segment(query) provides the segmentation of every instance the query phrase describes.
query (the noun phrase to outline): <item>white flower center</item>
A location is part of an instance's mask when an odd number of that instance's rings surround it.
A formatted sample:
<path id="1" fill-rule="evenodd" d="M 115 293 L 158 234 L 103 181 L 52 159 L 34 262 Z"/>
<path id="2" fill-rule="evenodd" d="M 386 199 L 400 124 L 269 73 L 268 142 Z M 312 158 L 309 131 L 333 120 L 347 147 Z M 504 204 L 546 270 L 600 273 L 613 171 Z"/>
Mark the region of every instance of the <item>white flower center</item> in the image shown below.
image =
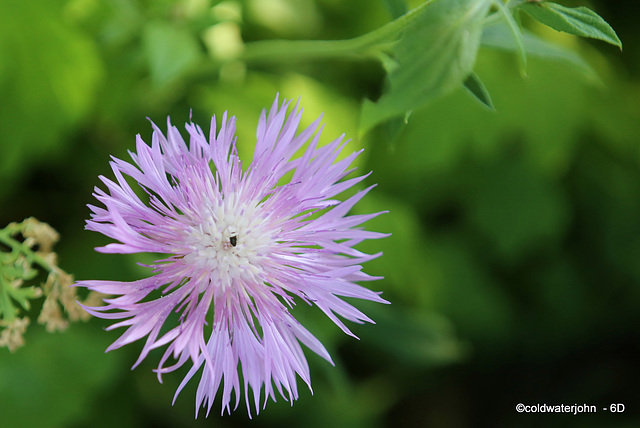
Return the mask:
<path id="1" fill-rule="evenodd" d="M 200 224 L 191 227 L 187 239 L 184 258 L 185 262 L 200 270 L 204 278 L 208 276 L 212 284 L 217 284 L 224 289 L 237 279 L 248 280 L 257 276 L 261 271 L 260 266 L 263 259 L 269 252 L 274 242 L 273 234 L 259 214 L 259 208 L 254 205 L 241 205 L 234 203 L 234 198 L 224 199 L 221 205 L 207 209 L 207 215 L 203 215 Z M 209 285 L 205 283 L 203 287 Z"/>

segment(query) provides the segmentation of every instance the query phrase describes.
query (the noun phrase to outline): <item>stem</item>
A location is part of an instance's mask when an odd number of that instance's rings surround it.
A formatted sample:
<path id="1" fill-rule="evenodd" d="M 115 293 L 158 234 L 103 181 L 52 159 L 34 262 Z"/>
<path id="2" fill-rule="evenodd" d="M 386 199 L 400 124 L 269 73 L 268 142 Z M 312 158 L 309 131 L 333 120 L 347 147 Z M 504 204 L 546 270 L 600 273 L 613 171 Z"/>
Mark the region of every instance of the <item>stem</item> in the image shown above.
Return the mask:
<path id="1" fill-rule="evenodd" d="M 498 11 L 488 15 L 483 22 L 483 27 L 486 27 L 503 18 L 503 16 L 498 9 Z M 521 4 L 526 2 L 526 0 L 508 0 L 504 5 L 510 10 L 517 8 Z M 500 8 L 498 5 L 497 7 L 499 10 Z M 497 2 L 502 0 L 496 0 Z"/>
<path id="2" fill-rule="evenodd" d="M 296 61 L 301 60 L 361 56 L 375 57 L 376 51 L 383 50 L 389 43 L 393 43 L 399 34 L 420 15 L 420 11 L 430 4 L 432 0 L 430 0 L 376 30 L 355 38 L 342 40 L 301 40 L 297 41 L 283 40 L 275 40 L 259 41 L 246 43 L 244 52 L 238 59 L 249 62 L 274 62 L 286 60 Z"/>

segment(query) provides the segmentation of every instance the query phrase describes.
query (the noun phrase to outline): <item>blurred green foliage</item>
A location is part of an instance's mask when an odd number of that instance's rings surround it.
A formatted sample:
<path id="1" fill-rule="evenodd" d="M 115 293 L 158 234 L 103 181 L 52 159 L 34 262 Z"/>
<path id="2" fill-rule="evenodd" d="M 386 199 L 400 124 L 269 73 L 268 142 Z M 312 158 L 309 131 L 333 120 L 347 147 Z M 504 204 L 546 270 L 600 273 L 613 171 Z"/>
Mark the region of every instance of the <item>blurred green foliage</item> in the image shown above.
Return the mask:
<path id="1" fill-rule="evenodd" d="M 368 229 L 394 233 L 383 241 L 363 243 L 362 250 L 386 254 L 365 266 L 366 271 L 386 278 L 370 285 L 393 303 L 389 306 L 357 304 L 379 324 L 353 327 L 360 341 L 346 337 L 319 312 L 302 306 L 294 312 L 327 346 L 337 367 L 309 354 L 315 394 L 304 391 L 293 407 L 279 399 L 251 422 L 255 426 L 519 426 L 636 426 L 640 423 L 637 360 L 640 355 L 640 171 L 639 36 L 629 6 L 593 1 L 589 5 L 611 23 L 624 43 L 625 53 L 541 27 L 523 14 L 528 55 L 525 78 L 518 71 L 515 41 L 499 44 L 491 31 L 483 33 L 474 71 L 489 92 L 496 112 L 486 109 L 462 87 L 413 112 L 407 121 L 358 136 L 362 101 L 381 97 L 385 71 L 378 61 L 365 57 L 247 63 L 230 59 L 247 42 L 271 39 L 322 40 L 350 39 L 376 29 L 422 2 L 355 0 L 178 0 L 33 0 L 22 3 L 0 0 L 0 226 L 34 215 L 61 232 L 59 265 L 79 279 L 134 279 L 149 274 L 138 256 L 96 254 L 91 248 L 108 242 L 104 237 L 82 231 L 99 174 L 110 175 L 109 155 L 127 158 L 137 133 L 150 139 L 149 117 L 162 127 L 168 114 L 178 126 L 190 118 L 207 128 L 211 116 L 227 110 L 238 117 L 239 153 L 250 160 L 257 117 L 279 91 L 286 98 L 301 99 L 306 124 L 325 112 L 325 143 L 344 132 L 353 139 L 347 149 L 367 148 L 357 167 L 379 185 L 356 209 L 361 212 L 390 211 L 370 222 Z M 168 375 L 160 385 L 151 371 L 157 363 L 157 352 L 131 373 L 140 345 L 134 344 L 104 356 L 103 351 L 119 333 L 102 331 L 105 322 L 94 320 L 54 336 L 34 325 L 26 335 L 27 345 L 14 354 L 0 348 L 0 425 L 11 427 L 98 427 L 245 426 L 248 420 L 242 405 L 232 416 L 218 417 L 216 404 L 209 419 L 193 420 L 195 385 L 189 385 L 171 408 L 171 398 L 184 372 Z M 515 413 L 517 402 L 607 405 L 620 402 L 627 406 L 624 414 L 538 415 Z M 566 7 L 586 4 L 566 1 Z"/>

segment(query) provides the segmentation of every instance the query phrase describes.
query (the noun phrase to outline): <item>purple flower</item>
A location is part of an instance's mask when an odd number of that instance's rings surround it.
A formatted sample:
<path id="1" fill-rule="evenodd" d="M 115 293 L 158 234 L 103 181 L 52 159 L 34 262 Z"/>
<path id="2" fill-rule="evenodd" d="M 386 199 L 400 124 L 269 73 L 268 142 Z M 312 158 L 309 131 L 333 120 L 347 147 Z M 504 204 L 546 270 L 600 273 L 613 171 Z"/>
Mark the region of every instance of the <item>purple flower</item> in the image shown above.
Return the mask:
<path id="1" fill-rule="evenodd" d="M 224 113 L 220 130 L 216 129 L 216 117 L 212 118 L 209 142 L 200 127 L 192 123 L 185 125 L 190 137 L 188 146 L 169 120 L 166 138 L 155 124 L 150 147 L 137 135 L 133 164 L 113 157 L 111 164 L 116 181 L 100 176 L 109 193 L 96 187 L 94 195 L 106 208 L 89 206 L 93 213 L 86 227 L 118 241 L 96 249 L 106 253 L 165 253 L 167 257 L 154 263 L 152 277 L 130 282 L 95 280 L 79 281 L 77 285 L 117 297 L 104 299 L 106 306 L 84 308 L 91 314 L 104 319 L 122 319 L 108 328 L 129 327 L 106 351 L 148 337 L 134 368 L 154 349 L 168 345 L 157 369 L 158 378 L 191 360 L 192 366 L 176 393 L 173 401 L 189 380 L 203 367 L 196 398 L 196 418 L 199 408 L 206 406 L 208 415 L 219 388 L 222 395 L 222 412 L 231 412 L 232 390 L 236 408 L 241 398 L 241 378 L 249 415 L 252 398 L 257 413 L 263 386 L 265 406 L 269 396 L 275 401 L 276 392 L 292 402 L 297 398 L 296 372 L 311 389 L 309 368 L 300 343 L 333 364 L 324 346 L 290 314 L 297 298 L 320 309 L 346 333 L 355 337 L 337 316 L 359 323 L 372 320 L 340 297 L 352 297 L 386 303 L 378 294 L 355 283 L 378 279 L 362 272 L 361 264 L 382 254 L 369 255 L 352 248 L 363 240 L 388 236 L 357 227 L 380 213 L 347 216 L 348 212 L 373 186 L 367 188 L 342 201 L 333 198 L 370 175 L 340 181 L 356 168 L 348 168 L 360 151 L 336 162 L 336 158 L 347 142 L 341 138 L 318 148 L 320 118 L 296 136 L 302 112 L 297 108 L 287 116 L 288 101 L 279 106 L 277 96 L 268 115 L 264 109 L 259 121 L 253 162 L 244 171 L 236 151 L 235 120 Z M 141 199 L 124 177 L 132 177 L 147 194 Z M 176 325 L 163 327 L 173 312 L 180 314 Z M 164 367 L 170 356 L 177 361 L 172 366 Z M 311 139 L 301 156 L 294 155 Z"/>

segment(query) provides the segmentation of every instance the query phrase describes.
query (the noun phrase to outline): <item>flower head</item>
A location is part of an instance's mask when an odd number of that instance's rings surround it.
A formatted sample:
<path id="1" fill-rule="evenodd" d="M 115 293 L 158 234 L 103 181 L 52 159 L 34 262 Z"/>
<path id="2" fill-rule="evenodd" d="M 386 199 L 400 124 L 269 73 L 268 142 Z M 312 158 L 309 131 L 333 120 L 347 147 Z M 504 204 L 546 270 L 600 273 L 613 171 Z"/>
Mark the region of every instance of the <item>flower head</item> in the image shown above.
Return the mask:
<path id="1" fill-rule="evenodd" d="M 78 281 L 78 285 L 116 297 L 105 299 L 106 306 L 85 307 L 95 317 L 121 320 L 109 328 L 129 327 L 107 350 L 115 349 L 146 336 L 146 340 L 135 368 L 153 349 L 167 345 L 157 370 L 158 378 L 191 360 L 192 366 L 176 393 L 202 368 L 196 399 L 196 415 L 201 406 L 210 410 L 218 390 L 222 392 L 222 413 L 231 411 L 233 393 L 236 408 L 243 391 L 249 413 L 252 403 L 258 413 L 262 388 L 265 406 L 269 397 L 276 400 L 276 392 L 292 402 L 297 398 L 296 373 L 310 387 L 309 369 L 301 344 L 332 363 L 324 346 L 291 315 L 295 297 L 321 310 L 345 332 L 354 336 L 338 317 L 359 323 L 372 320 L 340 297 L 352 297 L 386 303 L 377 293 L 355 283 L 377 279 L 362 272 L 361 264 L 381 254 L 367 255 L 352 247 L 364 240 L 387 235 L 363 230 L 357 226 L 380 214 L 346 215 L 373 185 L 342 201 L 333 198 L 363 180 L 369 174 L 340 181 L 355 169 L 348 168 L 360 151 L 335 161 L 346 143 L 343 136 L 324 146 L 318 147 L 320 119 L 296 135 L 302 112 L 297 107 L 287 117 L 288 101 L 279 106 L 277 97 L 268 115 L 264 109 L 257 128 L 257 141 L 252 163 L 244 170 L 236 151 L 235 120 L 224 113 L 219 131 L 214 115 L 208 141 L 200 126 L 188 123 L 189 145 L 169 122 L 166 137 L 155 125 L 150 147 L 137 135 L 136 153 L 130 153 L 133 164 L 113 157 L 111 164 L 116 181 L 100 176 L 109 193 L 96 187 L 94 195 L 105 207 L 89 206 L 93 214 L 86 227 L 118 241 L 96 249 L 106 253 L 165 253 L 167 257 L 152 264 L 154 276 L 131 282 L 96 280 Z M 127 182 L 125 175 L 135 180 L 147 196 L 141 198 Z M 172 312 L 180 314 L 177 325 L 165 327 Z M 172 366 L 164 367 L 170 357 L 177 361 Z M 299 157 L 295 155 L 310 141 Z"/>

